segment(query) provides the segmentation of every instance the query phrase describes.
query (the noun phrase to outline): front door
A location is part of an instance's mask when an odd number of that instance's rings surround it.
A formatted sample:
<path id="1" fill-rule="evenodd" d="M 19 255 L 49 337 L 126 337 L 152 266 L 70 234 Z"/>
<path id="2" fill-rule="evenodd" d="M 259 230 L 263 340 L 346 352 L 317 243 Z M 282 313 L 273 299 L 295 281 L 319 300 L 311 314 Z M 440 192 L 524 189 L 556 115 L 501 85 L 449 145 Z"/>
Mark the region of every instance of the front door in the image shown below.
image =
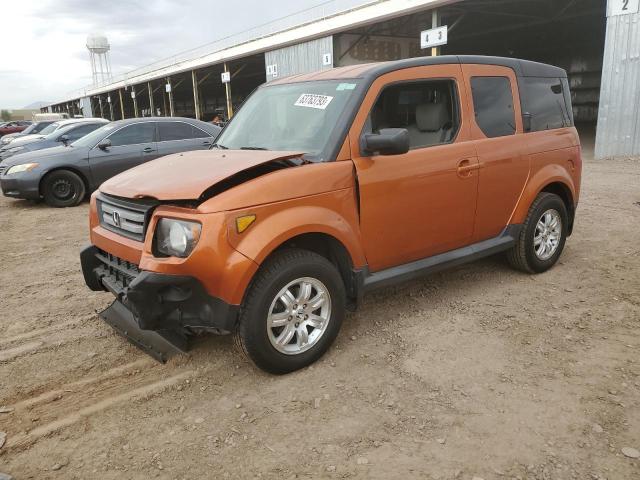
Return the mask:
<path id="1" fill-rule="evenodd" d="M 124 126 L 107 137 L 111 142 L 111 146 L 102 150 L 97 145 L 89 152 L 89 164 L 94 181 L 94 185 L 98 186 L 108 179 L 126 170 L 158 157 L 156 138 L 156 122 L 141 122 Z"/>
<path id="2" fill-rule="evenodd" d="M 463 247 L 472 241 L 478 184 L 478 161 L 473 143 L 470 139 L 468 121 L 470 103 L 463 85 L 463 75 L 460 65 L 442 65 L 406 69 L 381 76 L 375 81 L 367 95 L 350 131 L 350 141 L 359 184 L 362 238 L 369 267 L 372 272 L 407 263 Z M 385 156 L 360 151 L 362 135 L 384 128 L 406 128 L 410 137 L 410 152 L 401 155 Z"/>

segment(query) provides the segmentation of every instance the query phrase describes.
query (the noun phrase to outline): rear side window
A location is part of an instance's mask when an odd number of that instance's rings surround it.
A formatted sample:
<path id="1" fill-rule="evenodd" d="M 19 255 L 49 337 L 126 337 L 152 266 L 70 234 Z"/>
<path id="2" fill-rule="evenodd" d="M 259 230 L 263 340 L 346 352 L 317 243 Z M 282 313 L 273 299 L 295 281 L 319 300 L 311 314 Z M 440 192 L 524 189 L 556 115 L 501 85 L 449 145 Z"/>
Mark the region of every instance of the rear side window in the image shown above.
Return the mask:
<path id="1" fill-rule="evenodd" d="M 510 79 L 506 77 L 472 77 L 471 84 L 476 122 L 487 138 L 493 138 L 512 135 L 516 132 L 514 105 Z"/>
<path id="2" fill-rule="evenodd" d="M 120 129 L 107 138 L 109 138 L 113 146 L 136 145 L 136 144 L 149 143 L 154 141 L 155 131 L 155 122 L 146 122 L 144 123 L 133 124 Z"/>
<path id="3" fill-rule="evenodd" d="M 185 122 L 158 122 L 159 142 L 166 141 L 182 140 L 191 139 L 211 137 L 201 130 Z"/>
<path id="4" fill-rule="evenodd" d="M 84 124 L 68 131 L 66 134 L 70 141 L 74 141 L 81 138 L 91 132 L 98 128 L 102 124 Z"/>
<path id="5" fill-rule="evenodd" d="M 531 115 L 531 131 L 534 132 L 573 126 L 572 114 L 570 114 L 567 102 L 568 92 L 564 93 L 565 87 L 568 91 L 568 82 L 564 88 L 561 78 L 549 78 L 527 77 L 522 79 L 524 88 L 523 109 L 523 113 Z"/>

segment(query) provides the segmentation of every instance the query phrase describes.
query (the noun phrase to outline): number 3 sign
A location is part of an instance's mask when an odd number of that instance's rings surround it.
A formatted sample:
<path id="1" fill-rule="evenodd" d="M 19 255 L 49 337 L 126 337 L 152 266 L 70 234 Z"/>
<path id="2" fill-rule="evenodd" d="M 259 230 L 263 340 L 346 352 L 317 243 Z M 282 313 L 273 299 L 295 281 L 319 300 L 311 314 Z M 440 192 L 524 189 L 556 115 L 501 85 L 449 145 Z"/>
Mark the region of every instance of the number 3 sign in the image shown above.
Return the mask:
<path id="1" fill-rule="evenodd" d="M 614 16 L 638 13 L 640 5 L 640 0 L 609 0 L 609 7 L 608 16 Z"/>

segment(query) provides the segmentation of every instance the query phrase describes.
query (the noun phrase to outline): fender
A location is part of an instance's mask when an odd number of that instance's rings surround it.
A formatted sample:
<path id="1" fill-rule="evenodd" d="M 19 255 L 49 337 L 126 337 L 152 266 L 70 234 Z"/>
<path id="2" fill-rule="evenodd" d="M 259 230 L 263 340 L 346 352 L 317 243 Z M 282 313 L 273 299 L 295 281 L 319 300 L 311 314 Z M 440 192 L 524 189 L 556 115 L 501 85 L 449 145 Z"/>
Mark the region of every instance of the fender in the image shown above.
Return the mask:
<path id="1" fill-rule="evenodd" d="M 228 240 L 234 249 L 258 264 L 262 264 L 267 257 L 282 244 L 299 235 L 311 233 L 322 233 L 333 237 L 344 245 L 351 258 L 352 263 L 355 268 L 365 266 L 366 260 L 361 245 L 354 187 L 340 190 L 291 200 L 227 213 Z M 244 215 L 256 215 L 256 221 L 244 233 L 237 233 L 235 219 Z"/>
<path id="2" fill-rule="evenodd" d="M 567 170 L 563 167 L 557 164 L 547 164 L 538 170 L 531 176 L 526 185 L 516 207 L 509 224 L 521 224 L 525 222 L 530 207 L 537 196 L 545 187 L 553 183 L 560 183 L 566 186 L 570 192 L 574 203 L 573 207 L 575 208 L 575 202 L 577 197 L 573 179 Z"/>

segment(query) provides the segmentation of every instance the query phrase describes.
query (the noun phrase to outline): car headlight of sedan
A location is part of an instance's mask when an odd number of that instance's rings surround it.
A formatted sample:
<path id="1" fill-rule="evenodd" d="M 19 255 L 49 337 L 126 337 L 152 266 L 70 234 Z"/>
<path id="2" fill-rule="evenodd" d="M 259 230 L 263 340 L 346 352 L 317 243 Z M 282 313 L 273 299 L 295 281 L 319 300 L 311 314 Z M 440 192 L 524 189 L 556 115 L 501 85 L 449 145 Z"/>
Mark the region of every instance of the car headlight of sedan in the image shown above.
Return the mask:
<path id="1" fill-rule="evenodd" d="M 192 252 L 201 236 L 201 223 L 167 218 L 162 218 L 158 223 L 156 229 L 156 249 L 160 254 L 170 256 L 184 258 L 188 257 Z"/>
<path id="2" fill-rule="evenodd" d="M 37 167 L 40 164 L 36 163 L 24 163 L 26 164 L 22 164 L 9 167 L 5 174 L 5 175 L 9 175 L 23 172 L 30 171 Z"/>
<path id="3" fill-rule="evenodd" d="M 2 140 L 1 138 L 0 142 L 2 145 L 6 145 L 10 143 L 13 139 L 13 137 L 9 137 L 5 136 L 6 137 L 2 137 Z"/>

